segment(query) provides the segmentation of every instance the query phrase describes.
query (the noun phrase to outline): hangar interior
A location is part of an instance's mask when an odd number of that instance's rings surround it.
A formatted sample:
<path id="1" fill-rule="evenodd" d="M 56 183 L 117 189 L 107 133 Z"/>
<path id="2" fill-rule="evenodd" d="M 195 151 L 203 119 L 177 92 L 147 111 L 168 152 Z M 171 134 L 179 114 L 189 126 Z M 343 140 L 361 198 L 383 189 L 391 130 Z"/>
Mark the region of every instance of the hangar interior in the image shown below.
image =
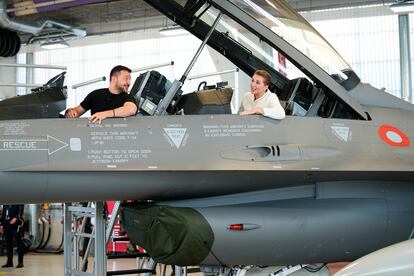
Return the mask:
<path id="1" fill-rule="evenodd" d="M 32 89 L 41 86 L 60 73 L 65 72 L 66 106 L 73 107 L 79 104 L 89 92 L 108 85 L 109 70 L 115 65 L 121 64 L 133 69 L 131 86 L 149 70 L 155 70 L 171 81 L 180 78 L 200 46 L 201 40 L 181 28 L 142 0 L 94 1 L 42 1 L 0 0 L 0 26 L 16 32 L 21 41 L 21 46 L 15 55 L 8 57 L 0 57 L 0 100 L 32 93 Z M 413 103 L 413 86 L 414 72 L 411 65 L 414 61 L 414 12 L 395 13 L 389 6 L 408 3 L 414 5 L 413 1 L 389 0 L 286 0 L 289 4 L 311 23 L 344 58 L 364 82 L 368 83 L 408 102 Z M 28 223 L 26 236 L 33 246 L 25 258 L 25 267 L 21 269 L 0 269 L 0 275 L 58 275 L 64 273 L 62 254 L 64 229 L 63 222 L 64 208 L 62 203 L 26 204 L 25 215 Z M 242 95 L 248 91 L 251 76 L 242 71 L 208 45 L 201 53 L 182 88 L 184 94 L 207 88 L 213 89 L 229 87 L 234 91 L 230 105 L 232 114 L 237 113 Z M 263 56 L 269 55 L 273 65 L 278 62 L 284 73 L 292 79 L 306 76 L 288 61 L 281 61 L 263 46 Z M 107 260 L 108 270 L 136 268 L 144 258 L 117 259 Z M 334 264 L 324 270 L 307 274 L 293 273 L 289 275 L 332 275 L 337 270 Z M 119 248 L 125 252 L 128 242 L 112 240 L 110 245 L 114 251 Z M 170 267 L 161 266 L 156 269 L 156 274 L 172 273 Z M 40 22 L 50 22 L 34 34 L 29 31 Z M 191 268 L 179 272 L 175 271 L 175 275 L 191 273 Z M 45 49 L 49 45 L 56 45 L 61 42 L 61 48 Z M 0 254 L 0 265 L 6 261 L 3 250 Z M 240 271 L 238 276 L 242 276 L 247 271 Z M 93 267 L 89 266 L 88 271 L 93 273 Z M 119 202 L 112 202 L 116 207 Z"/>
<path id="2" fill-rule="evenodd" d="M 86 81 L 108 76 L 107 68 L 114 64 L 125 64 L 131 68 L 137 69 L 172 62 L 176 62 L 171 66 L 159 67 L 159 71 L 171 80 L 180 76 L 201 42 L 190 34 L 166 35 L 159 31 L 175 24 L 142 1 L 105 1 L 100 4 L 76 6 L 69 8 L 29 14 L 28 8 L 14 8 L 22 13 L 16 20 L 24 20 L 30 24 L 47 20 L 68 22 L 71 27 L 79 26 L 86 31 L 87 37 L 68 35 L 63 38 L 70 47 L 64 49 L 46 50 L 39 45 L 54 39 L 53 30 L 37 36 L 22 33 L 23 44 L 18 55 L 9 59 L 3 58 L 5 63 L 43 64 L 67 67 L 66 82 L 68 89 L 68 106 L 73 106 L 79 103 L 90 90 L 106 85 L 104 81 L 74 89 L 73 87 Z M 295 8 L 332 44 L 358 74 L 362 80 L 401 98 L 412 101 L 410 90 L 402 79 L 400 60 L 413 60 L 413 37 L 408 35 L 407 45 L 409 56 L 400 56 L 401 52 L 399 44 L 401 29 L 401 15 L 395 13 L 389 7 L 394 1 L 352 1 L 346 4 L 335 1 L 287 1 Z M 1 81 L 5 83 L 20 83 L 43 84 L 61 71 L 55 70 L 1 67 Z M 225 72 L 236 69 L 234 65 L 221 58 L 214 50 L 204 51 L 192 70 L 190 76 L 216 72 Z M 189 79 L 182 89 L 186 92 L 195 91 L 202 80 L 212 84 L 225 80 L 240 93 L 245 92 L 249 77 L 241 72 L 209 77 Z M 12 87 L 2 86 L 2 99 L 30 92 L 31 87 Z M 412 33 L 413 17 L 409 12 L 406 24 L 408 33 Z M 133 80 L 139 75 L 138 71 L 132 76 Z M 237 108 L 238 103 L 234 103 L 232 108 Z M 294 76 L 298 72 L 289 72 Z M 414 74 L 411 69 L 410 79 Z"/>

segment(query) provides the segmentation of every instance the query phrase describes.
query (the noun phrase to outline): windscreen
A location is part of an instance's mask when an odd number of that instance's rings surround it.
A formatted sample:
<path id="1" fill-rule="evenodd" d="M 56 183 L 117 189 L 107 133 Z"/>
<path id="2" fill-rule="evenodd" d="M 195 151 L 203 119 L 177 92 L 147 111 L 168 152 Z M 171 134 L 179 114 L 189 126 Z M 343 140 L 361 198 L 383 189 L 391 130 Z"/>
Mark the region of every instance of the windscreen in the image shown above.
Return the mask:
<path id="1" fill-rule="evenodd" d="M 296 11 L 283 1 L 279 0 L 229 0 L 236 6 L 244 11 L 301 52 L 309 58 L 330 75 L 334 75 L 338 78 L 344 80 L 348 77 L 342 72 L 352 70 L 347 63 L 327 41 L 300 15 Z M 254 55 L 258 56 L 263 60 L 267 60 L 268 63 L 274 62 L 274 54 L 271 54 L 271 50 L 267 49 L 263 45 L 263 41 L 254 36 L 249 32 L 245 31 L 236 23 L 227 17 L 225 22 L 220 24 L 221 31 L 225 31 L 246 48 L 251 49 Z M 206 13 L 202 18 L 208 21 L 207 17 L 212 14 Z"/>

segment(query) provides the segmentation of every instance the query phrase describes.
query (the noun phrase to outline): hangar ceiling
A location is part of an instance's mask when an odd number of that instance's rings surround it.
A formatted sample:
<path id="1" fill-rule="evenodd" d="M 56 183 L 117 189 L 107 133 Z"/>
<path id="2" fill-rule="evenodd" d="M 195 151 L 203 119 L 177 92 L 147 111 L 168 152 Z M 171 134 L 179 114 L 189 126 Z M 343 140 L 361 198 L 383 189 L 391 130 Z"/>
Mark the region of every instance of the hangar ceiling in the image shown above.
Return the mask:
<path id="1" fill-rule="evenodd" d="M 161 27 L 167 23 L 166 19 L 150 6 L 142 0 L 45 0 L 30 1 L 22 0 L 0 0 L 0 2 L 7 4 L 7 12 L 10 20 L 32 25 L 39 25 L 47 20 L 51 20 L 63 23 L 71 26 L 85 29 L 89 35 L 118 32 L 137 29 L 148 28 Z M 293 7 L 300 11 L 316 10 L 341 7 L 378 4 L 389 4 L 395 0 L 349 0 L 345 1 L 339 0 L 287 0 Z M 33 35 L 19 32 L 23 43 L 27 43 Z"/>

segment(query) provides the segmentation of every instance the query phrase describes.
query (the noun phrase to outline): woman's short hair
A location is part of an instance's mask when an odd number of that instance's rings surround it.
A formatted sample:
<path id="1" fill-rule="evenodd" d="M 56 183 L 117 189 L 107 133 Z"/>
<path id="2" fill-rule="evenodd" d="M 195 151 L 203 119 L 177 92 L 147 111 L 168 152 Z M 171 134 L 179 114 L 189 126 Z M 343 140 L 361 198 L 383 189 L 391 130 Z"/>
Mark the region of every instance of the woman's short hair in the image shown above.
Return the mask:
<path id="1" fill-rule="evenodd" d="M 271 81 L 271 76 L 267 71 L 263 70 L 256 70 L 254 73 L 254 75 L 258 75 L 264 78 L 264 84 L 266 85 L 270 85 Z"/>

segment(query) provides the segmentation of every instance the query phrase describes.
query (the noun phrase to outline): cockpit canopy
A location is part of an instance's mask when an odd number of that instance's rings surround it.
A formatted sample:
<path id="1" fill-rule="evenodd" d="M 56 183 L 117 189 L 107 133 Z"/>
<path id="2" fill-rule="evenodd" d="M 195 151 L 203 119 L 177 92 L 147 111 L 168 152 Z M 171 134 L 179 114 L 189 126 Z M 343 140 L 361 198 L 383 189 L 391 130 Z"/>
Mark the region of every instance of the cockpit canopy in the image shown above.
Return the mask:
<path id="1" fill-rule="evenodd" d="M 280 96 L 291 80 L 299 78 L 306 78 L 319 88 L 324 89 L 326 95 L 338 101 L 353 114 L 354 118 L 367 119 L 367 115 L 357 101 L 353 101 L 348 91 L 360 83 L 360 80 L 345 61 L 321 35 L 301 16 L 283 0 L 191 0 L 187 1 L 169 0 L 162 1 L 156 0 L 144 0 L 148 3 L 203 41 L 211 29 L 216 19 L 220 16 L 220 20 L 207 43 L 211 47 L 219 52 L 239 68 L 250 76 L 258 69 L 263 69 L 269 72 L 273 78 L 269 89 Z"/>

